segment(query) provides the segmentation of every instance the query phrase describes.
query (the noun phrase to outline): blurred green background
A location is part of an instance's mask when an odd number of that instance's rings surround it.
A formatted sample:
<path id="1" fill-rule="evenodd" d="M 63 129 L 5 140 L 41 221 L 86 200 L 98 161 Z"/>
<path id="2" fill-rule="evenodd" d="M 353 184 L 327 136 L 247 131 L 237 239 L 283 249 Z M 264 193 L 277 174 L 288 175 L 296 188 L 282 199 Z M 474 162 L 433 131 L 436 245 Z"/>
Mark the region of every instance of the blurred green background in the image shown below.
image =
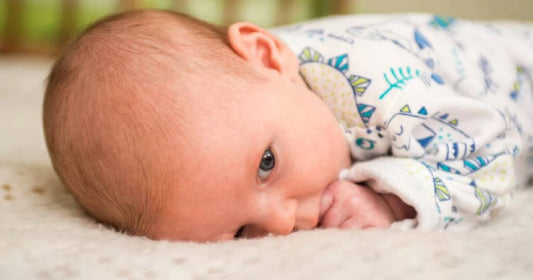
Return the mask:
<path id="1" fill-rule="evenodd" d="M 104 16 L 113 13 L 126 10 L 144 8 L 169 9 L 175 10 L 189 14 L 215 24 L 224 25 L 237 20 L 244 20 L 251 21 L 264 27 L 303 20 L 335 13 L 340 13 L 341 8 L 345 13 L 355 11 L 355 0 L 328 1 L 306 0 L 279 1 L 251 0 L 140 0 L 135 1 L 111 0 L 0 0 L 0 52 L 30 52 L 53 53 L 69 38 L 83 30 L 87 25 Z"/>
<path id="2" fill-rule="evenodd" d="M 103 16 L 116 12 L 130 9 L 145 8 L 171 9 L 187 13 L 212 23 L 223 25 L 239 20 L 251 21 L 264 27 L 295 22 L 332 14 L 363 13 L 424 12 L 429 12 L 475 19 L 496 19 L 533 20 L 533 0 L 395 0 L 338 0 L 334 1 L 310 0 L 134 0 L 130 1 L 120 0 L 0 0 L 0 54 L 17 52 L 55 54 L 61 46 L 91 23 Z"/>

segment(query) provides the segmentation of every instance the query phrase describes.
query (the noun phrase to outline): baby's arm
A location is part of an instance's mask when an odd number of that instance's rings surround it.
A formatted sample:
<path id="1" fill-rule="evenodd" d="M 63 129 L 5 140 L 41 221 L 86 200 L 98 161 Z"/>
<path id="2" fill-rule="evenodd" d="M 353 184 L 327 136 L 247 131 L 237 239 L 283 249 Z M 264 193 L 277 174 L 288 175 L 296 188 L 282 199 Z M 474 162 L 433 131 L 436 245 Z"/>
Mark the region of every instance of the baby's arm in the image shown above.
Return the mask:
<path id="1" fill-rule="evenodd" d="M 382 157 L 357 163 L 340 175 L 342 179 L 358 183 L 363 183 L 378 193 L 392 193 L 401 198 L 402 201 L 416 209 L 416 223 L 408 222 L 397 223 L 396 227 L 403 228 L 410 228 L 415 227 L 421 230 L 432 230 L 436 229 L 457 231 L 473 228 L 489 219 L 491 213 L 503 207 L 509 197 L 509 188 L 495 189 L 506 185 L 497 184 L 489 191 L 489 185 L 478 185 L 476 180 L 463 175 L 453 174 L 432 168 L 429 164 L 419 159 L 391 157 Z M 501 171 L 505 171 L 505 162 L 501 161 L 484 169 L 483 175 L 488 176 L 494 175 L 500 181 Z"/>
<path id="2" fill-rule="evenodd" d="M 349 125 L 349 131 L 352 155 L 359 161 L 340 178 L 367 185 L 379 193 L 393 193 L 417 210 L 415 227 L 424 230 L 463 230 L 472 228 L 489 220 L 492 213 L 504 207 L 516 185 L 515 179 L 514 160 L 521 148 L 521 138 L 531 133 L 530 120 L 522 109 L 532 102 L 527 90 L 520 91 L 521 100 L 515 100 L 511 97 L 513 81 L 520 71 L 517 62 L 502 56 L 486 56 L 487 52 L 473 42 L 469 51 L 462 50 L 453 42 L 440 41 L 439 34 L 421 30 L 413 30 L 415 35 L 426 34 L 429 41 L 435 42 L 434 49 L 426 48 L 428 56 L 434 59 L 429 65 L 415 56 L 407 55 L 394 44 L 376 44 L 375 50 L 387 55 L 372 62 L 358 55 L 360 75 L 372 79 L 372 84 L 364 93 L 356 97 L 356 103 L 369 114 L 360 114 L 364 126 Z M 458 59 L 468 66 L 468 74 L 457 88 L 455 82 L 458 78 L 453 68 L 445 68 L 446 61 L 454 61 L 451 50 L 455 50 Z M 491 75 L 499 86 L 487 92 L 486 64 L 498 66 L 498 75 Z M 413 72 L 416 68 L 420 76 L 410 79 L 407 71 Z M 524 84 L 531 84 L 524 76 Z M 530 65 L 525 57 L 523 63 Z M 414 224 L 401 223 L 410 227 Z"/>
<path id="3" fill-rule="evenodd" d="M 410 206 L 405 203 L 394 194 L 380 194 L 368 187 L 344 180 L 337 180 L 328 186 L 323 195 L 320 212 L 320 226 L 326 228 L 334 227 L 343 229 L 346 228 L 361 228 L 361 229 L 374 227 L 381 228 L 385 228 L 389 226 L 394 222 L 416 217 L 416 211 Z"/>

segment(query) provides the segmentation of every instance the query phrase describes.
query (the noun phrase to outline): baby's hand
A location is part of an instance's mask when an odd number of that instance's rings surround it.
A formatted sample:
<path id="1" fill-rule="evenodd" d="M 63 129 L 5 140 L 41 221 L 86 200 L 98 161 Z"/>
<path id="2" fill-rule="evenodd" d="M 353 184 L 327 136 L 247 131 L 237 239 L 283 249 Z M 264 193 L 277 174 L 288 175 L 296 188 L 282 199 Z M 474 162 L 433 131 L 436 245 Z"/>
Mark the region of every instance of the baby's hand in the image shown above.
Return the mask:
<path id="1" fill-rule="evenodd" d="M 329 185 L 324 192 L 322 199 L 320 213 L 320 227 L 327 228 L 332 227 L 344 229 L 354 227 L 363 229 L 373 227 L 382 228 L 386 228 L 391 224 L 396 221 L 408 218 L 413 218 L 416 214 L 415 210 L 410 206 L 401 201 L 397 196 L 390 194 L 381 194 L 377 193 L 370 188 L 353 183 L 349 181 L 341 180 L 337 180 Z"/>

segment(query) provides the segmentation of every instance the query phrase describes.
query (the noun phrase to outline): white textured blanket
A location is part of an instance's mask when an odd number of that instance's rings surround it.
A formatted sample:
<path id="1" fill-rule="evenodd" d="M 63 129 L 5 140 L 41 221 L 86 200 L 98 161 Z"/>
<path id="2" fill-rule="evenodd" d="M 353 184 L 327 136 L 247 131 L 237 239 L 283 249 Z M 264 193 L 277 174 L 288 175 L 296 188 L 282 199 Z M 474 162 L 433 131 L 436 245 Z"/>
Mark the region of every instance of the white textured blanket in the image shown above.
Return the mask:
<path id="1" fill-rule="evenodd" d="M 102 226 L 84 214 L 73 198 L 64 190 L 52 169 L 46 152 L 41 128 L 40 109 L 44 79 L 52 61 L 21 58 L 0 58 L 0 279 L 275 279 L 533 279 L 533 187 L 516 193 L 514 203 L 485 226 L 466 233 L 418 232 L 320 230 L 296 233 L 289 236 L 208 244 L 156 241 L 124 235 Z"/>

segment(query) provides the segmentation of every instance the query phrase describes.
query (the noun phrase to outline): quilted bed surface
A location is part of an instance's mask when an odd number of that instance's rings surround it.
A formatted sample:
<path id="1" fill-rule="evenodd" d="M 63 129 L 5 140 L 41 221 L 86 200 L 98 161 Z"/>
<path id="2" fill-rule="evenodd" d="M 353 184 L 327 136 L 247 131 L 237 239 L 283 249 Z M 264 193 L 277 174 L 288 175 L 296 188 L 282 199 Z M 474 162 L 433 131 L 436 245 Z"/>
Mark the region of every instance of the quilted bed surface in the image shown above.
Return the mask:
<path id="1" fill-rule="evenodd" d="M 41 128 L 41 104 L 44 81 L 52 60 L 18 57 L 0 58 L 0 279 L 250 279 L 455 279 L 533 279 L 533 188 L 523 189 L 515 193 L 514 202 L 504 211 L 497 214 L 490 223 L 473 231 L 460 233 L 368 230 L 319 230 L 295 233 L 288 236 L 205 244 L 182 242 L 155 241 L 118 233 L 97 223 L 83 212 L 72 197 L 62 186 L 49 163 Z"/>

